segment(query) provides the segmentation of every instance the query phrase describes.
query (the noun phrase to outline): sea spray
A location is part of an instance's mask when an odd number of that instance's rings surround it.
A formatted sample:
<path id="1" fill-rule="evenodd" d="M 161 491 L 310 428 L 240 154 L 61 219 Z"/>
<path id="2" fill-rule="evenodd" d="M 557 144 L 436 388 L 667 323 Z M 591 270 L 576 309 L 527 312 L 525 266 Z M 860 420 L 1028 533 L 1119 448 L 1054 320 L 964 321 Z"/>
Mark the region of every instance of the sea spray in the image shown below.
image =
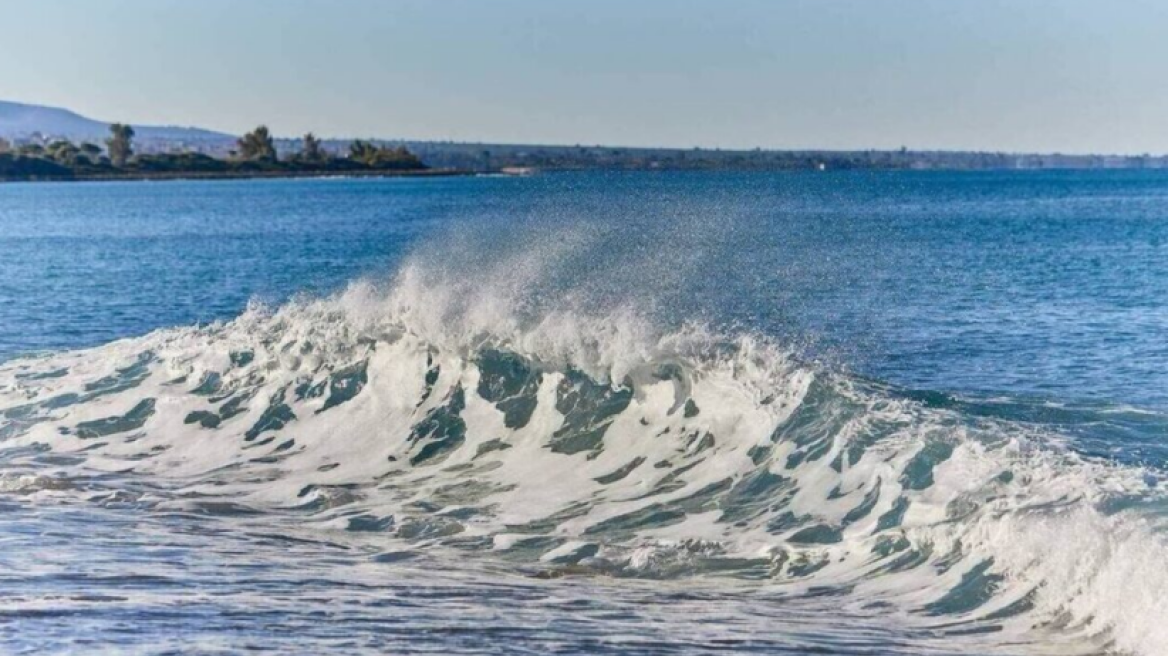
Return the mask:
<path id="1" fill-rule="evenodd" d="M 964 412 L 960 403 L 925 402 L 904 391 L 808 363 L 780 343 L 756 334 L 722 332 L 696 323 L 664 329 L 625 300 L 603 304 L 581 293 L 531 299 L 527 287 L 548 277 L 542 256 L 511 267 L 500 266 L 473 279 L 414 261 L 388 283 L 359 282 L 333 298 L 303 298 L 276 308 L 255 305 L 232 322 L 162 331 L 88 350 L 12 361 L 0 368 L 0 457 L 8 471 L 0 492 L 53 500 L 100 488 L 140 504 L 146 513 L 191 512 L 226 517 L 294 517 L 322 532 L 376 533 L 413 550 L 452 549 L 535 573 L 665 579 L 718 577 L 799 597 L 831 593 L 845 609 L 883 608 L 900 625 L 966 640 L 989 652 L 1057 644 L 1061 654 L 1110 648 L 1151 655 L 1168 649 L 1163 623 L 1167 537 L 1155 518 L 1166 507 L 1157 472 L 1081 457 L 1043 426 Z"/>

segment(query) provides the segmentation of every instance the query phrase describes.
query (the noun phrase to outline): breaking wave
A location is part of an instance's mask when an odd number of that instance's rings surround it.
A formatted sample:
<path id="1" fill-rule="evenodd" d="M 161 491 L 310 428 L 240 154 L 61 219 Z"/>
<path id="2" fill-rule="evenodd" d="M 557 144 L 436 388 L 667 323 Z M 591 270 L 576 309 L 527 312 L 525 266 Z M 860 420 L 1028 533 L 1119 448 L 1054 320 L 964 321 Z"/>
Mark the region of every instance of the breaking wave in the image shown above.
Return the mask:
<path id="1" fill-rule="evenodd" d="M 985 649 L 1087 654 L 1110 649 L 1146 655 L 1168 652 L 1167 507 L 1159 473 L 1079 455 L 1048 427 L 976 411 L 950 396 L 916 394 L 807 362 L 781 343 L 747 332 L 717 331 L 696 323 L 660 329 L 631 303 L 601 303 L 587 295 L 546 295 L 536 302 L 524 291 L 543 275 L 535 259 L 467 276 L 413 262 L 386 285 L 360 281 L 334 297 L 298 299 L 275 309 L 256 305 L 228 323 L 165 330 L 87 350 L 16 360 L 0 366 L 0 494 L 136 504 L 145 510 L 296 518 L 325 530 L 376 532 L 415 549 L 450 549 L 504 562 L 539 576 L 596 575 L 649 579 L 699 576 L 780 588 L 794 595 L 836 595 L 841 606 L 884 610 L 892 619 Z"/>

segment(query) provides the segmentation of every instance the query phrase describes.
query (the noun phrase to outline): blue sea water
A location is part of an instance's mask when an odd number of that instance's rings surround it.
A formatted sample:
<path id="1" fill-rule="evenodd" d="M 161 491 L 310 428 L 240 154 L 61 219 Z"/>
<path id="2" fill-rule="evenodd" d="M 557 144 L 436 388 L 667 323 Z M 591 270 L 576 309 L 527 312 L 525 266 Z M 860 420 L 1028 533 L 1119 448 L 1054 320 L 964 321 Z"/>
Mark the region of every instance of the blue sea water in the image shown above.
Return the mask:
<path id="1" fill-rule="evenodd" d="M 531 653 L 1168 653 L 1162 619 L 1168 611 L 1168 501 L 1168 175 L 1155 171 L 1028 172 L 570 173 L 509 177 L 0 185 L 0 636 L 0 651 L 24 652 Z"/>
<path id="2" fill-rule="evenodd" d="M 636 268 L 651 264 L 654 279 L 645 280 L 645 303 L 668 303 L 675 315 L 711 318 L 828 343 L 845 363 L 868 375 L 923 389 L 1006 393 L 1168 408 L 1168 175 L 1152 172 L 906 172 L 807 174 L 565 174 L 528 178 L 457 178 L 437 180 L 309 180 L 4 186 L 0 214 L 0 355 L 98 344 L 160 328 L 235 317 L 253 297 L 276 303 L 298 293 L 328 293 L 359 277 L 387 275 L 419 240 L 447 238 L 458 229 L 506 230 L 518 222 L 527 230 L 585 222 L 612 233 L 610 260 L 639 256 Z M 659 278 L 672 268 L 681 270 L 675 286 Z"/>

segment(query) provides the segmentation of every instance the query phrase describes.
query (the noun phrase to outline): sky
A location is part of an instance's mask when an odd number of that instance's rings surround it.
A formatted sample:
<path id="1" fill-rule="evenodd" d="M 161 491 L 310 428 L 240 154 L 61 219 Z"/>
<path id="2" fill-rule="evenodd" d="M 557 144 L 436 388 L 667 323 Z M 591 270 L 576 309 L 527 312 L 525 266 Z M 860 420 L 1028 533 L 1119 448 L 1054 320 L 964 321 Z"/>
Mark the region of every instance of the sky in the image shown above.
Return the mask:
<path id="1" fill-rule="evenodd" d="M 735 148 L 890 148 L 1168 154 L 1168 0 L 0 0 L 0 99 L 63 106 L 97 119 L 148 124 L 194 125 L 238 133 L 265 122 L 277 135 L 318 135 L 496 142 Z"/>

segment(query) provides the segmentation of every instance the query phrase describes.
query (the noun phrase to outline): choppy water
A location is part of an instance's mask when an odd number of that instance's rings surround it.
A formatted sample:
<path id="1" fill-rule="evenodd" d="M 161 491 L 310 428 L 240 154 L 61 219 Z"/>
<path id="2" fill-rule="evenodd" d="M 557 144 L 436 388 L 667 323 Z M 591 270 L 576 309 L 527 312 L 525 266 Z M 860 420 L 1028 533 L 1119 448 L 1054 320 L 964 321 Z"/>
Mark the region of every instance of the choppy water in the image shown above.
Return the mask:
<path id="1" fill-rule="evenodd" d="M 579 174 L 503 179 L 0 186 L 0 407 L 0 650 L 11 652 L 360 652 L 507 653 L 1162 654 L 1168 649 L 1168 494 L 1164 489 L 1168 450 L 1168 175 L 1128 173 L 734 175 Z"/>

